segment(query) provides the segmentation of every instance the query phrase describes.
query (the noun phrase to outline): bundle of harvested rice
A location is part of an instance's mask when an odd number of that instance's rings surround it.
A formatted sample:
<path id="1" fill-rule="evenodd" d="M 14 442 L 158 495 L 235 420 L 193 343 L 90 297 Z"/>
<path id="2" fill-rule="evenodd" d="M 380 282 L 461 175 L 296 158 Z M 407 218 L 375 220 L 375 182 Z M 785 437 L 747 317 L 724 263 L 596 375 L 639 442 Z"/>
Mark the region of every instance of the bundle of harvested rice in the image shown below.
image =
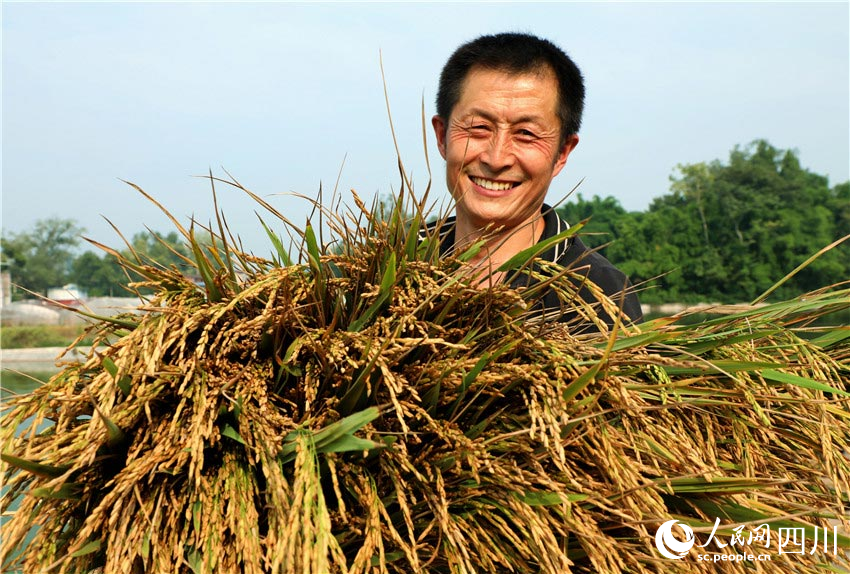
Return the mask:
<path id="1" fill-rule="evenodd" d="M 573 337 L 567 326 L 530 320 L 526 314 L 540 290 L 477 289 L 464 278 L 464 261 L 472 252 L 441 261 L 435 235 L 420 236 L 425 209 L 402 191 L 395 206 L 380 217 L 367 207 L 325 221 L 340 242 L 326 247 L 309 224 L 302 232 L 291 226 L 301 243 L 300 258 L 291 262 L 280 238 L 266 228 L 278 252 L 269 261 L 243 254 L 220 223 L 212 246 L 202 246 L 191 229 L 183 229 L 204 284 L 139 257 L 122 262 L 154 292 L 141 315 L 102 319 L 91 328 L 100 343 L 84 363 L 71 364 L 31 394 L 8 399 L 2 429 L 3 510 L 19 505 L 3 528 L 4 567 L 32 572 L 250 572 L 265 573 L 382 572 L 718 572 L 714 554 L 725 572 L 815 572 L 828 563 L 839 569 L 848 541 L 847 505 L 850 501 L 848 328 L 817 331 L 808 325 L 817 317 L 850 306 L 850 290 L 836 288 L 690 326 L 665 318 L 637 327 L 600 327 L 599 335 Z M 729 544 L 742 529 L 763 526 L 821 536 L 820 546 L 795 554 L 775 543 Z M 688 556 L 666 559 L 655 543 L 659 526 L 675 518 L 698 532 Z M 570 270 L 531 269 L 587 318 L 594 321 L 594 309 L 576 303 Z M 757 551 L 768 558 L 754 563 L 734 555 Z M 510 266 L 524 267 L 534 253 L 525 253 Z"/>

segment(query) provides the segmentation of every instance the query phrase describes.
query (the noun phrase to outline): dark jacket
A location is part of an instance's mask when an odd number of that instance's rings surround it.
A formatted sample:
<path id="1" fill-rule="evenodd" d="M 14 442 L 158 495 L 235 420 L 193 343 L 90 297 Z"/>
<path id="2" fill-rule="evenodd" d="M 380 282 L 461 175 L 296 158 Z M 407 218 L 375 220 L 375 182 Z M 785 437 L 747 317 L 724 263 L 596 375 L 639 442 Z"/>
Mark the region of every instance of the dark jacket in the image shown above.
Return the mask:
<path id="1" fill-rule="evenodd" d="M 601 254 L 588 248 L 578 236 L 572 236 L 551 246 L 539 256 L 538 260 L 553 262 L 563 267 L 572 269 L 575 274 L 595 284 L 617 305 L 621 305 L 625 316 L 633 322 L 642 321 L 642 313 L 639 301 L 627 277 Z M 582 319 L 569 302 L 562 300 L 553 290 L 548 289 L 531 313 L 542 314 L 549 319 L 574 324 L 573 332 L 577 334 L 596 330 L 595 326 Z M 551 207 L 544 205 L 541 212 L 545 225 L 539 244 L 569 229 L 568 223 L 561 219 Z M 454 218 L 449 218 L 440 229 L 440 250 L 442 255 L 449 255 L 455 243 Z M 526 274 L 508 274 L 511 287 L 517 288 L 530 287 L 537 282 Z M 586 286 L 582 285 L 577 294 L 587 303 L 594 304 L 598 301 Z M 610 326 L 615 322 L 609 315 L 597 307 L 598 316 Z"/>

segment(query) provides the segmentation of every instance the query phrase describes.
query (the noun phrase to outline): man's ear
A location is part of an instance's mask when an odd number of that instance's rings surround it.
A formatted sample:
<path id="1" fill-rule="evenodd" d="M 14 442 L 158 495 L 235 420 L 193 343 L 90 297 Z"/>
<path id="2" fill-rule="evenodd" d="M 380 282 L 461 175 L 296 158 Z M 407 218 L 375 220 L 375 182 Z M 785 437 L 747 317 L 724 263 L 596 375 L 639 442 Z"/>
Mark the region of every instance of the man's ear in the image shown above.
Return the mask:
<path id="1" fill-rule="evenodd" d="M 443 118 L 438 115 L 434 115 L 432 118 L 432 125 L 434 129 L 439 152 L 445 161 L 446 158 L 446 147 L 447 125 Z"/>
<path id="2" fill-rule="evenodd" d="M 579 140 L 578 134 L 574 134 L 569 136 L 564 144 L 561 148 L 555 160 L 553 171 L 553 177 L 557 176 L 566 163 L 568 157 L 578 144 Z"/>

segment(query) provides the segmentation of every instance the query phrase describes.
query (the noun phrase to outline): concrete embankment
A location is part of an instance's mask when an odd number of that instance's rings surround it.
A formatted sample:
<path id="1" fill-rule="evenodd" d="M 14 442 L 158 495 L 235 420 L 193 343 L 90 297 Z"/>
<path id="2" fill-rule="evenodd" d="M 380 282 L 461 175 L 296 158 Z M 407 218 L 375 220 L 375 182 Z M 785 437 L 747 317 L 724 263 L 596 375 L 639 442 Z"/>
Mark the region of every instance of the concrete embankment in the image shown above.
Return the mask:
<path id="1" fill-rule="evenodd" d="M 670 316 L 682 313 L 706 313 L 714 315 L 726 315 L 739 313 L 749 311 L 765 305 L 765 303 L 755 304 L 757 305 L 741 304 L 701 303 L 696 304 L 670 303 L 666 304 L 642 304 L 641 306 L 644 316 Z"/>
<path id="2" fill-rule="evenodd" d="M 64 347 L 54 347 L 11 349 L 0 349 L 0 365 L 4 369 L 10 369 L 27 372 L 46 372 L 58 370 L 57 362 L 84 360 L 91 348 L 85 346 L 76 348 L 66 352 Z"/>

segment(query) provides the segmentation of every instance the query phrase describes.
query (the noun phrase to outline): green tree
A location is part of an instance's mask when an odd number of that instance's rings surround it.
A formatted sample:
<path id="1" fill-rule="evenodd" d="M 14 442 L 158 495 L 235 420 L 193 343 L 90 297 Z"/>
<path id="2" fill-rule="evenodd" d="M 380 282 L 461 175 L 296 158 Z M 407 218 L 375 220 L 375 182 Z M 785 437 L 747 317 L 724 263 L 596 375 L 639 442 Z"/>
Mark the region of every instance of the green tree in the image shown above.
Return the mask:
<path id="1" fill-rule="evenodd" d="M 759 140 L 744 149 L 736 148 L 730 153 L 728 165 L 715 161 L 708 165 L 679 166 L 681 177 L 673 179 L 672 194 L 683 200 L 683 208 L 677 211 L 677 216 L 685 221 L 700 218 L 707 240 L 698 249 L 690 237 L 671 232 L 670 242 L 686 248 L 682 265 L 683 279 L 691 292 L 718 300 L 731 302 L 753 299 L 769 288 L 806 259 L 837 238 L 834 217 L 827 206 L 830 196 L 827 178 L 802 168 L 795 152 L 776 149 L 765 141 Z M 822 257 L 785 286 L 777 295 L 788 297 L 836 282 L 848 270 L 842 260 L 848 254 L 839 249 Z"/>
<path id="2" fill-rule="evenodd" d="M 166 233 L 154 231 L 147 231 L 134 234 L 130 242 L 130 246 L 120 251 L 127 260 L 139 264 L 167 268 L 174 268 L 185 274 L 191 274 L 195 270 L 182 258 L 186 257 L 192 258 L 190 251 L 181 235 L 174 231 Z M 132 271 L 128 271 L 123 282 L 125 284 L 142 281 L 141 277 Z M 149 289 L 141 288 L 141 292 L 148 293 Z M 202 230 L 201 235 L 207 233 Z"/>
<path id="3" fill-rule="evenodd" d="M 35 293 L 45 294 L 49 288 L 61 286 L 69 281 L 75 249 L 79 245 L 80 234 L 85 231 L 72 219 L 48 218 L 36 222 L 30 231 L 10 234 L 0 238 L 4 265 L 10 272 L 13 283 Z M 22 297 L 22 293 L 15 291 L 15 298 Z"/>
<path id="4" fill-rule="evenodd" d="M 835 232 L 838 237 L 843 237 L 850 234 L 850 182 L 844 182 L 833 187 L 830 191 L 829 198 L 826 207 L 832 213 L 834 218 Z"/>
<path id="5" fill-rule="evenodd" d="M 133 290 L 128 287 L 129 283 L 141 280 L 138 275 L 121 267 L 114 256 L 108 253 L 99 255 L 89 250 L 73 260 L 71 275 L 72 280 L 78 285 L 86 290 L 89 296 L 133 296 Z M 175 266 L 181 270 L 188 269 L 181 256 L 188 256 L 188 250 L 181 238 L 176 232 L 163 233 L 159 232 L 140 232 L 133 235 L 129 246 L 118 251 L 130 261 L 147 265 L 155 265 L 165 267 Z"/>
<path id="6" fill-rule="evenodd" d="M 142 261 L 146 263 L 154 262 L 166 268 L 175 266 L 179 269 L 184 269 L 186 264 L 182 257 L 189 257 L 189 251 L 182 237 L 175 231 L 166 233 L 152 232 L 140 232 L 133 235 L 131 242 L 132 250 L 141 256 Z M 130 250 L 123 250 L 124 255 L 130 256 Z"/>
<path id="7" fill-rule="evenodd" d="M 100 256 L 88 250 L 73 261 L 71 275 L 72 281 L 85 290 L 91 297 L 104 296 L 127 296 L 129 293 L 125 287 L 128 280 L 126 274 L 112 256 L 108 254 Z"/>
<path id="8" fill-rule="evenodd" d="M 592 248 L 600 247 L 617 240 L 622 236 L 628 226 L 626 211 L 616 198 L 609 196 L 603 199 L 596 195 L 590 200 L 586 200 L 581 194 L 577 194 L 576 200 L 568 203 L 556 210 L 569 224 L 576 224 L 585 220 L 589 220 L 581 231 L 583 242 Z"/>
<path id="9" fill-rule="evenodd" d="M 602 233 L 585 237 L 588 244 L 611 242 L 604 253 L 636 283 L 652 282 L 656 288 L 642 293 L 643 302 L 696 301 L 741 302 L 756 298 L 817 251 L 850 232 L 850 182 L 830 188 L 826 177 L 803 169 L 795 151 L 777 149 L 761 139 L 744 148 L 734 147 L 726 164 L 718 160 L 678 166 L 668 193 L 655 199 L 644 213 L 626 213 L 613 199 L 585 201 L 582 197 L 558 210 L 572 222 L 592 215 L 586 231 Z M 839 247 L 819 258 L 776 292 L 777 297 L 788 298 L 841 281 L 850 276 L 850 243 Z"/>

